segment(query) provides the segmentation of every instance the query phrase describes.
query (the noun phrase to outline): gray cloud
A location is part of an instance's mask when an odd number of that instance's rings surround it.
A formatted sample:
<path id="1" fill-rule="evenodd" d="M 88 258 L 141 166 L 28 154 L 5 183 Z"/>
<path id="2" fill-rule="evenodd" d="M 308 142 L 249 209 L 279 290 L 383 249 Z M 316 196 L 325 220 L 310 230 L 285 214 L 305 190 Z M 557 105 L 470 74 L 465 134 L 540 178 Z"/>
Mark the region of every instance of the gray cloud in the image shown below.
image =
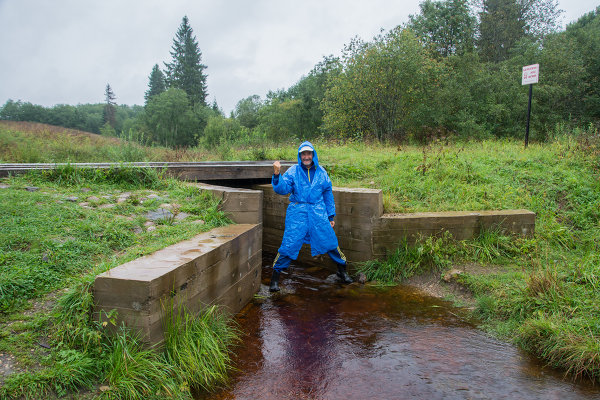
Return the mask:
<path id="1" fill-rule="evenodd" d="M 152 66 L 169 60 L 172 41 L 183 16 L 188 16 L 203 55 L 203 63 L 207 65 L 209 101 L 215 98 L 227 114 L 233 109 L 238 100 L 254 94 L 264 97 L 268 91 L 289 87 L 296 82 L 327 54 L 339 55 L 344 45 L 354 36 L 369 40 L 383 29 L 388 30 L 407 21 L 408 15 L 417 13 L 419 0 L 400 1 L 378 0 L 306 0 L 301 2 L 288 0 L 224 1 L 207 0 L 197 1 L 173 0 L 124 1 L 110 0 L 92 2 L 73 0 L 0 0 L 0 36 L 2 43 L 0 54 L 0 105 L 10 99 L 21 100 L 43 105 L 90 103 L 102 102 L 106 83 L 110 83 L 120 104 L 142 104 Z M 565 20 L 570 21 L 595 7 L 592 1 L 582 0 L 562 4 L 567 11 Z"/>

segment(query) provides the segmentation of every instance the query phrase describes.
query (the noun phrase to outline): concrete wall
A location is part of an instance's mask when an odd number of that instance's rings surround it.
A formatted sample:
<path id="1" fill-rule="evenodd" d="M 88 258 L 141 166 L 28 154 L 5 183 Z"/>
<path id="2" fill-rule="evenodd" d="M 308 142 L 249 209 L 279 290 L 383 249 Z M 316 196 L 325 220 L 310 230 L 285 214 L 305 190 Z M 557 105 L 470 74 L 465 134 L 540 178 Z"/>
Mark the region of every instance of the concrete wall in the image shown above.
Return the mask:
<path id="1" fill-rule="evenodd" d="M 535 228 L 535 213 L 527 210 L 498 210 L 496 211 L 459 212 L 452 211 L 446 212 L 415 213 L 405 214 L 384 214 L 373 228 L 372 245 L 372 253 L 374 258 L 383 258 L 397 249 L 400 242 L 405 239 L 410 243 L 414 243 L 419 237 L 437 236 L 446 231 L 450 232 L 455 239 L 463 240 L 475 237 L 484 229 L 498 229 L 506 233 L 511 233 L 526 236 L 532 236 Z"/>
<path id="2" fill-rule="evenodd" d="M 371 242 L 373 225 L 376 224 L 383 212 L 382 191 L 378 189 L 346 188 L 334 188 L 333 191 L 336 208 L 335 229 L 340 247 L 349 261 L 355 262 L 366 261 L 372 258 Z M 264 185 L 257 185 L 253 188 L 263 191 L 263 250 L 267 253 L 276 254 L 283 236 L 286 209 L 289 203 L 288 196 L 282 196 L 275 193 L 269 183 Z M 331 268 L 336 268 L 327 256 L 311 257 L 309 245 L 304 245 L 298 259 L 305 264 L 312 265 L 325 265 Z"/>
<path id="3" fill-rule="evenodd" d="M 201 183 L 189 183 L 189 185 L 196 187 L 201 190 L 210 192 L 221 201 L 219 208 L 234 222 L 240 224 L 261 224 L 263 217 L 263 192 L 259 190 L 243 189 L 212 185 Z"/>
<path id="4" fill-rule="evenodd" d="M 474 237 L 484 228 L 497 228 L 506 232 L 529 236 L 533 235 L 535 226 L 535 214 L 527 210 L 512 210 L 465 212 L 444 212 L 401 214 L 383 214 L 383 200 L 381 190 L 375 189 L 333 188 L 336 207 L 335 229 L 341 249 L 351 264 L 378 258 L 384 258 L 389 252 L 394 251 L 403 240 L 414 241 L 420 236 L 438 235 L 447 230 L 457 239 L 461 240 Z M 286 207 L 289 203 L 287 196 L 276 195 L 270 184 L 254 186 L 254 188 L 263 191 L 263 248 L 266 253 L 276 254 L 283 236 Z M 310 265 L 322 265 L 332 268 L 336 268 L 327 256 L 311 257 L 308 246 L 304 245 L 299 257 L 302 263 Z"/>
<path id="5" fill-rule="evenodd" d="M 161 341 L 163 337 L 161 318 L 163 314 L 162 304 L 176 307 L 183 305 L 192 312 L 198 312 L 208 305 L 217 304 L 223 305 L 233 313 L 238 312 L 260 288 L 262 251 L 275 255 L 283 237 L 286 207 L 289 203 L 288 197 L 277 195 L 269 184 L 253 186 L 255 190 L 231 188 L 204 184 L 190 183 L 199 189 L 209 191 L 222 201 L 221 208 L 237 225 L 218 228 L 117 267 L 97 276 L 94 284 L 95 312 L 118 310 L 119 321 L 141 332 L 145 340 L 153 343 Z M 413 241 L 420 236 L 437 235 L 448 230 L 456 239 L 467 239 L 476 235 L 484 228 L 496 228 L 522 235 L 533 236 L 535 225 L 535 214 L 526 210 L 397 214 L 383 214 L 382 191 L 377 189 L 333 188 L 336 207 L 336 221 L 335 230 L 342 250 L 351 264 L 384 257 L 398 247 L 403 239 Z M 305 244 L 298 259 L 304 264 L 325 266 L 334 269 L 334 265 L 327 256 L 311 257 L 309 247 Z"/>
<path id="6" fill-rule="evenodd" d="M 189 240 L 181 242 L 114 268 L 96 277 L 93 288 L 96 315 L 100 316 L 101 311 L 117 310 L 119 323 L 124 322 L 128 326 L 138 330 L 146 341 L 153 343 L 160 342 L 163 338 L 162 320 L 162 303 L 175 307 L 183 305 L 192 312 L 198 312 L 207 306 L 214 304 L 224 305 L 231 313 L 236 313 L 247 304 L 260 287 L 262 251 L 262 226 L 255 224 L 242 224 L 217 228 L 199 235 Z"/>

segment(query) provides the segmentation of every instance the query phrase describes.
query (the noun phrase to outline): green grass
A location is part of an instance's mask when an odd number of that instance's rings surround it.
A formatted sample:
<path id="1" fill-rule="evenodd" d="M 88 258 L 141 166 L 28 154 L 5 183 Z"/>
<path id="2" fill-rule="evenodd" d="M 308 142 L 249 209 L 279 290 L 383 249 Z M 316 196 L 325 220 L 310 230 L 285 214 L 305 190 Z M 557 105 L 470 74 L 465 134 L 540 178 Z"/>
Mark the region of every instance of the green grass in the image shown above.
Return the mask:
<path id="1" fill-rule="evenodd" d="M 368 261 L 358 266 L 358 272 L 364 273 L 368 280 L 378 282 L 382 284 L 388 285 L 402 282 L 415 275 L 421 274 L 432 271 L 442 271 L 448 267 L 453 253 L 457 251 L 451 244 L 451 239 L 449 233 L 440 238 L 431 237 L 423 238 L 419 238 L 416 243 L 409 243 L 405 241 L 399 245 L 398 249 L 384 261 L 374 260 Z"/>
<path id="2" fill-rule="evenodd" d="M 214 306 L 210 307 L 200 316 L 196 317 L 182 309 L 174 309 L 173 305 L 169 304 L 165 307 L 164 329 L 165 335 L 164 351 L 166 362 L 170 365 L 174 366 L 178 375 L 185 377 L 186 384 L 194 388 L 209 391 L 227 382 L 228 374 L 232 367 L 230 352 L 231 347 L 239 341 L 240 333 L 232 324 L 227 315 Z"/>
<path id="3" fill-rule="evenodd" d="M 51 172 L 37 173 L 5 180 L 10 187 L 0 191 L 0 304 L 0 312 L 11 311 L 23 306 L 24 302 L 64 286 L 68 279 L 90 270 L 96 265 L 107 263 L 114 266 L 113 255 L 126 250 L 134 257 L 153 251 L 225 223 L 226 219 L 217 209 L 217 202 L 210 196 L 176 181 L 162 179 L 152 170 L 139 170 L 125 167 L 107 171 L 76 169 L 68 166 Z M 179 210 L 191 215 L 179 224 L 165 224 L 150 233 L 144 227 L 146 213 L 158 208 L 161 202 L 180 204 Z M 95 197 L 86 208 L 77 204 Z M 39 186 L 39 191 L 28 192 L 24 187 Z M 123 193 L 130 193 L 126 201 L 118 200 Z M 145 198 L 152 192 L 158 199 Z M 193 220 L 204 220 L 204 224 L 193 223 Z M 113 208 L 101 208 L 106 204 Z M 77 201 L 68 201 L 76 196 Z"/>
<path id="4" fill-rule="evenodd" d="M 441 271 L 452 266 L 473 263 L 494 273 L 464 273 L 456 279 L 470 290 L 477 301 L 476 314 L 481 318 L 483 328 L 515 342 L 552 365 L 565 369 L 572 374 L 599 380 L 600 287 L 600 135 L 591 127 L 584 131 L 562 132 L 550 143 L 533 143 L 525 150 L 521 141 L 489 140 L 475 142 L 433 143 L 427 146 L 369 144 L 362 142 L 335 143 L 315 141 L 321 164 L 327 167 L 335 186 L 378 188 L 382 190 L 386 212 L 458 211 L 506 209 L 527 209 L 536 213 L 535 237 L 529 238 L 509 237 L 493 231 L 484 232 L 474 240 L 459 242 L 450 238 L 424 239 L 415 246 L 401 245 L 397 253 L 385 262 L 372 262 L 364 266 L 367 276 L 382 283 L 395 282 L 425 271 Z M 192 235 L 199 227 L 186 224 L 163 224 L 154 232 L 132 233 L 144 223 L 138 216 L 155 204 L 138 201 L 150 192 L 139 176 L 129 179 L 130 183 L 95 183 L 95 177 L 86 177 L 83 183 L 65 173 L 58 178 L 45 177 L 11 178 L 11 189 L 0 189 L 0 268 L 14 264 L 19 273 L 2 270 L 0 297 L 6 314 L 0 314 L 2 322 L 19 328 L 16 335 L 8 328 L 2 328 L 0 347 L 17 353 L 24 364 L 36 363 L 17 343 L 20 339 L 31 347 L 35 340 L 30 331 L 42 334 L 49 324 L 48 318 L 26 316 L 21 313 L 31 299 L 64 287 L 76 288 L 72 307 L 86 309 L 84 287 L 77 288 L 86 273 L 96 273 Z M 100 144 L 85 135 L 75 140 L 70 136 L 42 129 L 36 134 L 0 124 L 0 159 L 6 162 L 43 161 L 51 162 L 134 161 L 196 161 L 220 159 L 252 160 L 259 159 L 296 160 L 297 143 L 234 147 L 224 144 L 212 151 L 199 148 L 180 150 L 146 148 L 119 155 L 118 144 Z M 205 213 L 184 187 L 169 183 L 155 188 L 153 192 L 173 196 L 181 206 L 180 210 L 211 222 L 212 211 Z M 69 196 L 81 196 L 84 184 L 98 198 L 91 211 L 65 200 Z M 82 331 L 72 346 L 102 348 L 94 340 L 92 327 L 89 332 Z M 132 199 L 111 209 L 100 209 L 101 205 L 113 202 L 124 189 L 134 194 Z M 41 191 L 28 193 L 23 188 L 30 185 L 40 185 Z M 81 262 L 77 254 L 88 254 L 87 263 Z M 42 266 L 47 275 L 38 273 L 37 266 Z M 123 220 L 118 215 L 134 218 Z"/>
<path id="5" fill-rule="evenodd" d="M 139 338 L 126 329 L 120 329 L 115 336 L 110 338 L 105 345 L 107 354 L 105 365 L 105 383 L 108 388 L 103 394 L 105 398 L 128 399 L 155 399 L 168 398 L 175 399 L 179 398 L 188 399 L 192 398 L 189 391 L 182 387 L 184 376 L 178 375 L 178 371 L 171 365 L 165 361 L 164 356 L 154 349 L 146 348 Z"/>
<path id="6" fill-rule="evenodd" d="M 131 260 L 230 222 L 218 208 L 219 203 L 211 194 L 172 179 L 166 179 L 154 170 L 135 169 L 126 166 L 104 171 L 79 169 L 67 166 L 48 172 L 40 172 L 3 179 L 2 184 L 10 187 L 0 190 L 0 351 L 17 357 L 19 371 L 6 378 L 0 390 L 0 398 L 61 396 L 101 385 L 109 387 L 101 395 L 106 398 L 190 398 L 195 381 L 155 351 L 148 351 L 132 333 L 122 330 L 115 336 L 109 335 L 106 328 L 92 319 L 93 300 L 91 290 L 94 277 L 99 273 Z M 154 225 L 154 231 L 145 226 L 147 213 L 160 207 L 164 203 L 170 203 L 174 214 L 186 212 L 187 218 Z M 200 317 L 207 330 L 194 332 L 208 335 L 207 331 L 214 328 L 220 335 L 231 335 L 237 331 L 230 329 L 226 318 L 211 312 Z M 57 298 L 53 313 L 34 305 Z M 40 340 L 49 342 L 51 349 L 47 350 L 37 344 Z M 228 351 L 221 349 L 221 353 L 210 355 L 226 357 Z M 31 191 L 24 189 L 36 186 L 39 190 Z M 195 321 L 195 317 L 187 316 L 187 321 Z"/>
<path id="7" fill-rule="evenodd" d="M 321 161 L 340 164 L 331 170 L 334 185 L 373 187 L 382 188 L 386 212 L 409 212 L 457 210 L 528 209 L 536 213 L 536 232 L 533 238 L 508 237 L 493 231 L 484 232 L 477 239 L 461 242 L 448 241 L 442 248 L 432 251 L 434 242 L 421 241 L 415 246 L 403 246 L 386 261 L 368 263 L 362 268 L 368 277 L 384 282 L 398 282 L 412 275 L 434 270 L 442 270 L 445 266 L 473 263 L 497 272 L 489 274 L 465 273 L 456 279 L 471 291 L 477 302 L 475 314 L 481 318 L 483 328 L 518 344 L 553 366 L 566 370 L 572 375 L 598 380 L 600 376 L 600 239 L 600 136 L 594 132 L 575 132 L 547 144 L 534 144 L 525 150 L 521 142 L 501 141 L 437 144 L 424 148 L 411 146 L 395 147 L 358 143 L 324 149 L 319 153 Z M 435 262 L 433 254 L 444 262 Z"/>

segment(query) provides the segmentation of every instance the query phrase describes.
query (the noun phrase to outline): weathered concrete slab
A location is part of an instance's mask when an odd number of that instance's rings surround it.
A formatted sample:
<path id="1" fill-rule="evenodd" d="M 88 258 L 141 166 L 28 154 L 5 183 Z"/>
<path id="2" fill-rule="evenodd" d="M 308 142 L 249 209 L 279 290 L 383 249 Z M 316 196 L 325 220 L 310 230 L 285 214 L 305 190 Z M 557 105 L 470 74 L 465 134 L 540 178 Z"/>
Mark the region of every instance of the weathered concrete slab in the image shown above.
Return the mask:
<path id="1" fill-rule="evenodd" d="M 263 215 L 263 192 L 259 190 L 255 190 L 239 188 L 233 188 L 222 186 L 212 185 L 201 183 L 191 183 L 189 184 L 201 190 L 210 192 L 221 201 L 219 208 L 234 222 L 240 224 L 258 224 L 262 223 Z"/>
<path id="2" fill-rule="evenodd" d="M 176 307 L 182 305 L 192 312 L 199 312 L 208 305 L 217 304 L 225 306 L 230 312 L 235 313 L 245 306 L 259 289 L 260 283 L 262 252 L 262 226 L 257 224 L 242 224 L 217 228 L 186 241 L 181 242 L 119 266 L 97 276 L 94 283 L 95 312 L 98 316 L 101 311 L 108 312 L 113 309 L 117 310 L 120 322 L 139 331 L 145 340 L 152 343 L 160 342 L 163 337 L 162 324 L 163 309 L 165 305 Z"/>

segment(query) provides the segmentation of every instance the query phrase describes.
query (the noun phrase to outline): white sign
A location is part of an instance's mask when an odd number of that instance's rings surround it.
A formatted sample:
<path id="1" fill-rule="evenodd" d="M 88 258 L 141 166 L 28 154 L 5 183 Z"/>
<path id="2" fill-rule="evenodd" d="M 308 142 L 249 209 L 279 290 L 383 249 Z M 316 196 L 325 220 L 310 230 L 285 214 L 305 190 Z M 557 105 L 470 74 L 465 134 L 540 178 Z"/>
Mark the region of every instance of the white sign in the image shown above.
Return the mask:
<path id="1" fill-rule="evenodd" d="M 522 85 L 526 85 L 531 84 L 538 83 L 539 77 L 539 64 L 533 64 L 535 65 L 524 66 L 522 72 Z"/>

